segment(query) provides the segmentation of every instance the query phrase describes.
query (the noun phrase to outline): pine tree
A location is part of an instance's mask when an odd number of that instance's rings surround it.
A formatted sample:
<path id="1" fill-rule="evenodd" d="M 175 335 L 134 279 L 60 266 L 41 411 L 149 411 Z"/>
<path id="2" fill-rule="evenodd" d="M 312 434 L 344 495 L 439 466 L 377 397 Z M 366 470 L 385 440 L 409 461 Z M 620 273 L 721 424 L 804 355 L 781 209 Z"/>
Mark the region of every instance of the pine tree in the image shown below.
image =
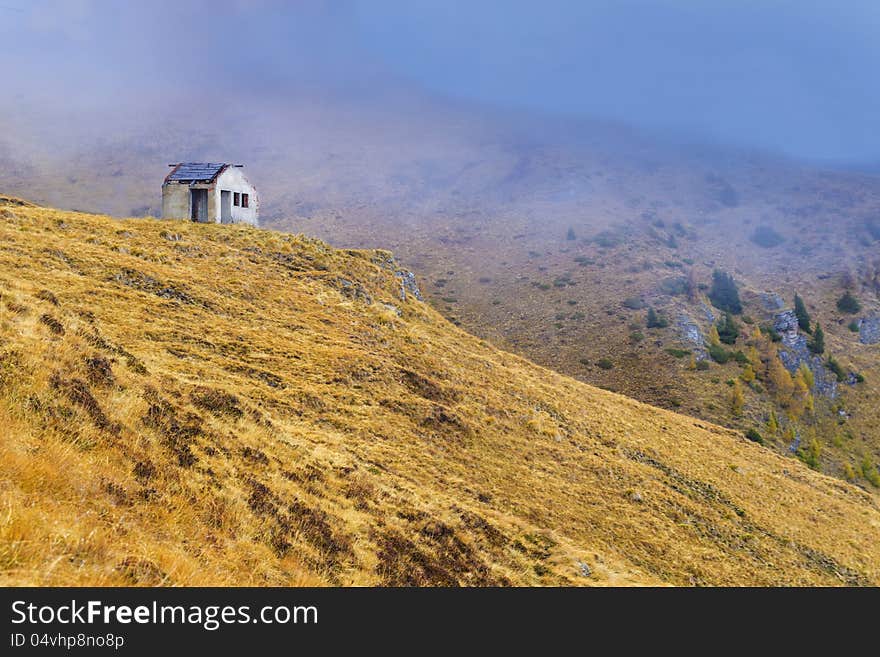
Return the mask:
<path id="1" fill-rule="evenodd" d="M 748 384 L 755 380 L 756 376 L 755 372 L 751 364 L 747 363 L 743 369 L 740 375 L 741 380 Z"/>
<path id="2" fill-rule="evenodd" d="M 726 344 L 730 345 L 734 345 L 739 335 L 739 328 L 732 316 L 729 312 L 726 312 L 717 325 L 717 331 L 720 341 Z"/>
<path id="3" fill-rule="evenodd" d="M 720 270 L 713 271 L 713 282 L 708 296 L 712 304 L 720 310 L 734 314 L 740 314 L 742 311 L 742 307 L 738 292 L 738 289 L 731 275 Z"/>
<path id="4" fill-rule="evenodd" d="M 569 227 L 567 232 L 566 239 L 566 240 L 571 241 L 577 240 L 576 239 L 576 235 L 574 230 L 573 227 Z"/>
<path id="5" fill-rule="evenodd" d="M 824 333 L 819 324 L 817 323 L 814 330 L 812 339 L 808 344 L 809 350 L 816 354 L 821 354 L 825 351 L 824 338 Z"/>
<path id="6" fill-rule="evenodd" d="M 802 298 L 797 294 L 795 294 L 794 301 L 795 311 L 798 321 L 799 328 L 809 334 L 811 330 L 810 326 L 811 320 Z"/>

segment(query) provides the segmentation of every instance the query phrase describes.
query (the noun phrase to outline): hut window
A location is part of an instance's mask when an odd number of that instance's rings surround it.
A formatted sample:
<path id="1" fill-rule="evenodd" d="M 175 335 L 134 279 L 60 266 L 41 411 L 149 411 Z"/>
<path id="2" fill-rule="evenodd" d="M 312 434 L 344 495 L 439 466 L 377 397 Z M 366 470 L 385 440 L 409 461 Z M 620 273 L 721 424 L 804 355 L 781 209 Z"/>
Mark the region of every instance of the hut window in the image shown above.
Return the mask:
<path id="1" fill-rule="evenodd" d="M 233 203 L 236 207 L 240 206 L 240 193 L 236 192 L 233 195 Z"/>
<path id="2" fill-rule="evenodd" d="M 249 194 L 245 193 L 241 193 L 241 207 L 246 208 L 250 207 L 249 206 Z"/>

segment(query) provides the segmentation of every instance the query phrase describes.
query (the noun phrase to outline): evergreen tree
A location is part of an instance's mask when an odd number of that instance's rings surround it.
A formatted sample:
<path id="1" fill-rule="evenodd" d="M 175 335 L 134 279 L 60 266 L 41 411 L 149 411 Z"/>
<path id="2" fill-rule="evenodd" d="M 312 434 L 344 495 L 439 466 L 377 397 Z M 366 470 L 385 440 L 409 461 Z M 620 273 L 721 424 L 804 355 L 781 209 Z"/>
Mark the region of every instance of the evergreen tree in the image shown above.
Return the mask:
<path id="1" fill-rule="evenodd" d="M 574 230 L 573 227 L 569 227 L 567 233 L 566 238 L 568 241 L 572 241 L 576 240 L 576 235 Z"/>
<path id="2" fill-rule="evenodd" d="M 810 326 L 811 320 L 802 298 L 797 294 L 795 294 L 794 301 L 795 311 L 798 321 L 799 328 L 809 334 L 811 330 Z"/>
<path id="3" fill-rule="evenodd" d="M 819 324 L 817 322 L 812 339 L 808 344 L 809 350 L 816 354 L 821 354 L 825 351 L 824 338 L 824 333 Z"/>
<path id="4" fill-rule="evenodd" d="M 659 317 L 655 311 L 653 307 L 649 307 L 646 318 L 646 324 L 647 328 L 663 328 L 668 326 L 668 321 L 664 318 Z"/>
<path id="5" fill-rule="evenodd" d="M 854 297 L 848 289 L 841 298 L 837 302 L 837 306 L 838 310 L 845 313 L 854 314 L 858 313 L 861 309 L 861 303 Z"/>
<path id="6" fill-rule="evenodd" d="M 742 311 L 742 307 L 738 292 L 738 289 L 731 275 L 720 270 L 713 271 L 713 281 L 711 289 L 708 296 L 712 304 L 720 310 L 734 314 L 740 314 Z"/>
<path id="7" fill-rule="evenodd" d="M 739 335 L 739 328 L 732 316 L 728 311 L 727 311 L 717 325 L 717 331 L 720 341 L 726 344 L 731 345 L 735 344 L 736 340 Z"/>

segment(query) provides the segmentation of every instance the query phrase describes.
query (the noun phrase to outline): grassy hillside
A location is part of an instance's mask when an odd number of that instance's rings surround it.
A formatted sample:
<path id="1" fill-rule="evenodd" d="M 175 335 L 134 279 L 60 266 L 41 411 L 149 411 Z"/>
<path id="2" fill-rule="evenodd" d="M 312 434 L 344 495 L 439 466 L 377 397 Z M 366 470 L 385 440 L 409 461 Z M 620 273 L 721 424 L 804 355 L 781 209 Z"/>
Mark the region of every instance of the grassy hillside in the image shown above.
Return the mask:
<path id="1" fill-rule="evenodd" d="M 384 584 L 397 585 L 584 584 L 880 584 L 880 514 L 877 497 L 748 441 L 733 431 L 645 405 L 557 374 L 467 335 L 413 296 L 386 251 L 339 251 L 313 239 L 248 228 L 130 220 L 50 210 L 5 198 L 0 204 L 0 580 L 4 584 Z"/>
<path id="2" fill-rule="evenodd" d="M 0 188 L 66 208 L 135 216 L 159 212 L 161 182 L 170 160 L 243 161 L 259 190 L 264 227 L 306 233 L 345 248 L 388 248 L 421 278 L 426 299 L 448 319 L 491 343 L 582 381 L 731 428 L 756 431 L 780 454 L 798 453 L 815 468 L 874 491 L 880 484 L 880 343 L 862 343 L 851 324 L 867 318 L 880 323 L 880 176 L 813 167 L 765 154 L 661 141 L 620 126 L 493 110 L 391 86 L 373 99 L 305 94 L 296 98 L 249 97 L 243 106 L 223 97 L 210 128 L 181 108 L 204 106 L 205 99 L 161 99 L 161 105 L 74 114 L 72 109 L 45 103 L 0 102 L 0 119 L 12 127 L 0 136 Z M 684 315 L 705 338 L 709 329 L 704 291 L 694 299 L 682 293 L 682 280 L 707 285 L 716 267 L 731 273 L 740 285 L 745 305 L 741 336 L 729 351 L 748 353 L 750 329 L 774 323 L 763 297 L 777 295 L 789 309 L 797 292 L 825 331 L 828 355 L 841 365 L 844 380 L 833 398 L 814 387 L 812 411 L 793 414 L 761 373 L 744 385 L 742 410 L 731 412 L 731 387 L 743 374 L 743 363 L 706 361 L 708 369 L 695 369 L 690 360 L 707 350 L 684 337 L 679 320 Z M 846 280 L 863 308 L 854 316 L 836 310 Z M 666 328 L 646 327 L 647 305 L 670 321 Z M 768 426 L 772 414 L 780 420 L 777 431 Z"/>

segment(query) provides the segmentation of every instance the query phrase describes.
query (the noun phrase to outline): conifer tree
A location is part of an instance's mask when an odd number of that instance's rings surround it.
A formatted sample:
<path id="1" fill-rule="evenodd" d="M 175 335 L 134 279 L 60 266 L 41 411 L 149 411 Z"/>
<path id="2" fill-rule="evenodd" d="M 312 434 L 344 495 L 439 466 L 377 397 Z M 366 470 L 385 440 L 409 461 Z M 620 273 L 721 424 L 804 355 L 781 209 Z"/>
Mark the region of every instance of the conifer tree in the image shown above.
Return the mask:
<path id="1" fill-rule="evenodd" d="M 795 294 L 794 301 L 795 311 L 798 321 L 799 328 L 808 334 L 812 332 L 810 326 L 811 320 L 802 298 L 797 294 Z"/>
<path id="2" fill-rule="evenodd" d="M 808 344 L 809 350 L 816 354 L 821 354 L 825 351 L 824 338 L 824 333 L 819 324 L 817 323 L 814 330 L 812 339 Z"/>

